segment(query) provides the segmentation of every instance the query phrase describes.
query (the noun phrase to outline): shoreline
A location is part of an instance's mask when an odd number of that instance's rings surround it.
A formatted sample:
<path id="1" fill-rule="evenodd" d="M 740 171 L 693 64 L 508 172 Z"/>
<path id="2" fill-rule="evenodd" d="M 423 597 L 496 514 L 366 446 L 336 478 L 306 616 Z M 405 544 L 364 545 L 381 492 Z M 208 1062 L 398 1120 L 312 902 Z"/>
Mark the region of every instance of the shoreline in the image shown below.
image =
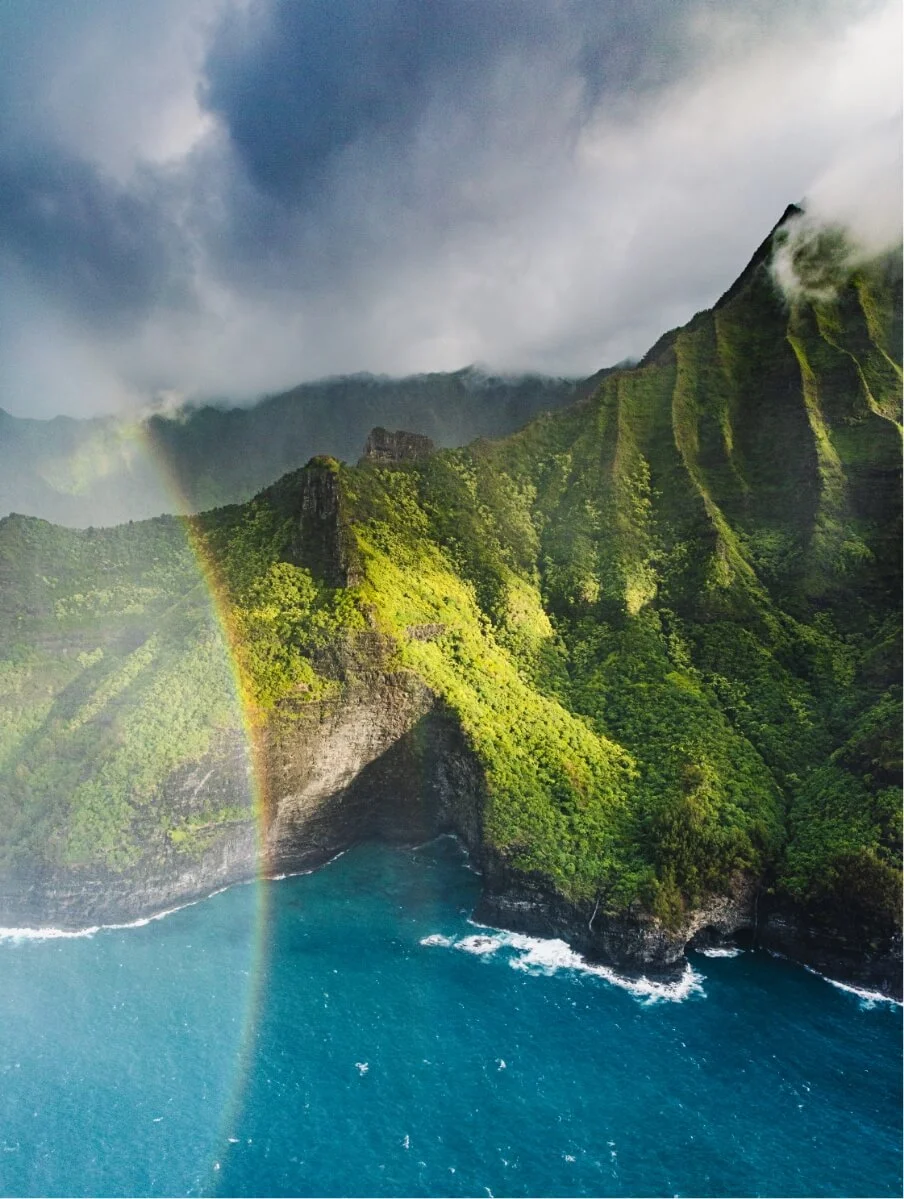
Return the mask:
<path id="1" fill-rule="evenodd" d="M 523 951 L 525 964 L 553 969 L 568 968 L 592 974 L 650 1003 L 659 1000 L 681 1000 L 700 990 L 700 977 L 687 953 L 709 958 L 731 959 L 749 953 L 761 953 L 789 963 L 871 1007 L 882 1002 L 904 1010 L 904 997 L 832 976 L 791 955 L 762 945 L 742 947 L 727 940 L 723 945 L 688 946 L 671 969 L 647 972 L 596 960 L 574 948 L 570 940 L 479 921 L 476 915 L 485 898 L 481 895 L 466 922 L 479 932 L 458 942 L 436 933 L 421 939 L 420 944 L 460 948 L 479 955 L 506 947 Z M 0 946 L 68 939 L 90 939 L 97 934 L 141 928 L 209 900 L 236 887 L 260 883 L 272 884 L 312 874 L 342 858 L 354 846 L 341 849 L 319 864 L 294 870 L 235 880 L 203 894 L 128 921 L 103 922 L 74 928 L 46 925 L 0 926 Z M 462 867 L 483 877 L 483 872 L 473 864 L 471 851 L 456 832 L 444 832 L 413 845 L 398 845 L 394 848 L 417 851 L 446 838 L 454 840 L 462 853 Z M 475 944 L 483 939 L 494 944 L 485 947 Z"/>

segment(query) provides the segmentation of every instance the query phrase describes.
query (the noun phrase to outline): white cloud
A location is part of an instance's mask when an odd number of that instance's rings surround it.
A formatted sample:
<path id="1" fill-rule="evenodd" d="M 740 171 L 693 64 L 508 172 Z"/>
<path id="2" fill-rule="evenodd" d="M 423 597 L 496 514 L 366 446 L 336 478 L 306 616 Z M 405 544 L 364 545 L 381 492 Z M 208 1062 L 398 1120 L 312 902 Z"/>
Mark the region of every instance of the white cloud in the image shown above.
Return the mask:
<path id="1" fill-rule="evenodd" d="M 617 100 L 604 96 L 589 119 L 577 120 L 588 100 L 578 79 L 541 45 L 519 48 L 494 66 L 486 111 L 468 111 L 437 85 L 403 149 L 379 140 L 349 146 L 330 166 L 330 189 L 317 208 L 277 214 L 281 239 L 268 246 L 252 237 L 240 270 L 229 242 L 230 205 L 254 201 L 246 185 L 233 179 L 224 134 L 197 106 L 196 78 L 216 0 L 179 8 L 144 62 L 135 37 L 85 47 L 69 74 L 57 76 L 49 110 L 61 137 L 121 179 L 151 161 L 167 161 L 165 200 L 190 236 L 195 303 L 156 307 L 132 329 L 79 334 L 58 314 L 51 296 L 29 308 L 29 328 L 1 345 L 8 364 L 0 405 L 25 412 L 39 390 L 45 406 L 92 412 L 170 387 L 191 394 L 249 397 L 323 375 L 361 370 L 394 373 L 455 368 L 475 360 L 494 368 L 582 374 L 646 350 L 660 334 L 718 298 L 788 203 L 806 197 L 814 218 L 850 226 L 862 244 L 883 245 L 900 238 L 901 20 L 898 4 L 770 7 L 765 18 L 693 9 L 686 28 L 689 67 L 671 84 Z M 105 89 L 92 93 L 88 83 L 118 48 L 123 54 Z"/>

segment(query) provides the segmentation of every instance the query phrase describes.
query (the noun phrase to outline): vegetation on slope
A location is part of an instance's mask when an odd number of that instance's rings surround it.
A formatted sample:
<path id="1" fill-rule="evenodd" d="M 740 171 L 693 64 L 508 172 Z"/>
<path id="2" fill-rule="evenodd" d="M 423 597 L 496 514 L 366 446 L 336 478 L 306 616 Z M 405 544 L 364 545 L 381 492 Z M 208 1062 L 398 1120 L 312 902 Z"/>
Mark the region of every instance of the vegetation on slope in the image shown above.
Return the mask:
<path id="1" fill-rule="evenodd" d="M 514 436 L 391 466 L 319 460 L 240 507 L 217 510 L 191 522 L 191 539 L 215 562 L 246 700 L 258 720 L 291 720 L 304 704 L 336 695 L 355 670 L 367 671 L 374 634 L 393 647 L 393 666 L 418 673 L 455 713 L 486 775 L 485 834 L 490 852 L 569 896 L 618 909 L 636 900 L 668 922 L 745 873 L 802 905 L 885 929 L 897 919 L 900 872 L 898 661 L 900 410 L 900 266 L 885 259 L 855 271 L 836 295 L 786 302 L 758 260 L 718 305 L 662 339 L 638 367 L 608 374 L 590 399 L 536 420 Z M 17 596 L 15 645 L 4 667 L 6 710 L 21 713 L 2 745 L 8 812 L 19 812 L 11 852 L 126 863 L 140 840 L 142 800 L 237 716 L 214 704 L 211 688 L 226 659 L 178 523 L 162 521 L 94 534 L 70 534 L 33 521 L 0 523 L 0 569 Z M 313 472 L 329 476 L 336 499 L 327 534 L 342 541 L 348 587 L 325 568 L 323 538 L 299 537 L 299 496 Z M 152 718 L 177 677 L 185 720 L 169 722 L 167 748 L 157 748 Z M 66 754 L 70 775 L 41 778 L 49 738 Z M 34 585 L 22 582 L 28 554 L 50 564 Z M 191 828 L 160 812 L 175 843 Z"/>

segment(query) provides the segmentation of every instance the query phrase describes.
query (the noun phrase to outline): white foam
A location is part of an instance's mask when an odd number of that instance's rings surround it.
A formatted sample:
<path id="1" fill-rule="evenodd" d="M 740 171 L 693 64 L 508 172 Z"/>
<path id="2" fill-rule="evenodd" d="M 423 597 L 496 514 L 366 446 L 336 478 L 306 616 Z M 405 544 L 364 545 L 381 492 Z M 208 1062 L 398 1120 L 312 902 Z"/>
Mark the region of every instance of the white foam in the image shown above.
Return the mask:
<path id="1" fill-rule="evenodd" d="M 709 958 L 735 958 L 744 952 L 738 947 L 711 947 L 709 948 L 701 948 L 696 951 Z"/>
<path id="2" fill-rule="evenodd" d="M 824 980 L 837 989 L 857 997 L 861 1002 L 861 1006 L 868 1009 L 873 1008 L 878 1003 L 885 1003 L 895 1006 L 904 1007 L 904 1002 L 882 992 L 859 987 L 833 979 L 821 973 L 810 966 L 804 965 L 804 970 Z"/>
<path id="3" fill-rule="evenodd" d="M 24 941 L 41 941 L 45 940 L 69 938 L 90 937 L 100 930 L 101 926 L 93 926 L 88 928 L 77 930 L 65 930 L 51 927 L 37 928 L 0 927 L 0 941 L 9 941 L 15 943 L 20 943 Z"/>
<path id="4" fill-rule="evenodd" d="M 133 921 L 120 923 L 101 924 L 74 930 L 69 930 L 52 927 L 28 928 L 0 927 L 0 942 L 7 941 L 14 943 L 60 939 L 88 938 L 103 930 L 123 930 L 143 927 L 155 921 L 161 920 L 179 911 L 213 897 L 228 889 L 224 887 L 200 899 L 193 900 Z"/>
<path id="5" fill-rule="evenodd" d="M 570 970 L 595 976 L 623 989 L 647 1004 L 663 1001 L 680 1002 L 695 994 L 704 995 L 702 975 L 687 963 L 680 977 L 673 981 L 650 979 L 644 976 L 627 977 L 606 966 L 590 963 L 559 939 L 532 937 L 522 934 L 489 928 L 471 923 L 487 931 L 457 939 L 434 934 L 422 939 L 421 944 L 456 948 L 476 956 L 488 957 L 504 949 L 514 951 L 507 961 L 511 967 L 529 973 L 551 975 L 560 970 Z"/>
<path id="6" fill-rule="evenodd" d="M 462 939 L 455 943 L 455 948 L 479 956 L 495 953 L 504 944 L 503 939 L 484 935 L 474 935 Z"/>
<path id="7" fill-rule="evenodd" d="M 230 883 L 199 897 L 132 921 L 119 923 L 100 924 L 72 930 L 49 927 L 32 928 L 0 927 L 0 942 L 7 941 L 15 944 L 30 941 L 41 941 L 57 939 L 88 938 L 101 931 L 116 931 L 143 927 L 190 907 L 207 901 L 235 887 L 248 885 L 259 880 L 252 878 Z"/>
<path id="8" fill-rule="evenodd" d="M 262 880 L 255 876 L 250 879 L 238 879 L 194 899 L 189 899 L 170 908 L 165 908 L 161 911 L 156 911 L 150 916 L 141 916 L 136 920 L 131 920 L 118 924 L 92 924 L 87 928 L 8 928 L 0 927 L 0 941 L 10 941 L 14 946 L 23 941 L 51 941 L 78 936 L 93 936 L 98 933 L 128 928 L 142 928 L 156 920 L 161 920 L 187 908 L 194 908 L 195 904 L 204 903 L 231 890 L 235 887 L 245 887 Z M 313 874 L 313 870 L 303 870 L 302 874 Z M 278 878 L 290 878 L 291 875 L 283 874 Z M 274 880 L 266 878 L 267 883 Z M 336 861 L 336 857 L 329 860 Z"/>
<path id="9" fill-rule="evenodd" d="M 361 1076 L 363 1076 L 368 1072 L 369 1068 L 369 1064 L 365 1062 L 356 1062 L 355 1066 Z"/>
<path id="10" fill-rule="evenodd" d="M 332 864 L 345 855 L 349 851 L 347 850 L 341 850 L 318 865 L 293 871 L 289 871 L 275 874 L 266 873 L 261 877 L 269 882 L 274 882 L 283 881 L 289 879 L 311 875 Z"/>

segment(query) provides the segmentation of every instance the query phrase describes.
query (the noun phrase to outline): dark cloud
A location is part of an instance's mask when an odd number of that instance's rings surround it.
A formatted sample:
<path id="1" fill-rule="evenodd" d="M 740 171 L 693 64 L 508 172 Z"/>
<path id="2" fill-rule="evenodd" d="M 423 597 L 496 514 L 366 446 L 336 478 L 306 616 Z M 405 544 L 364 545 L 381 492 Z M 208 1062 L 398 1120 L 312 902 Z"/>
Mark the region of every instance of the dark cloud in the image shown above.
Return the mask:
<path id="1" fill-rule="evenodd" d="M 411 135 L 437 86 L 449 87 L 465 102 L 479 75 L 506 47 L 528 39 L 534 8 L 527 5 L 421 3 L 417 0 L 315 0 L 305 4 L 280 2 L 232 15 L 224 21 L 207 60 L 203 99 L 208 108 L 222 118 L 250 178 L 265 191 L 293 205 L 302 202 L 327 176 L 330 164 L 341 151 L 361 140 L 383 135 L 397 142 Z"/>
<path id="2" fill-rule="evenodd" d="M 448 369 L 477 359 L 495 368 L 580 373 L 645 349 L 661 332 L 718 296 L 788 202 L 810 193 L 821 216 L 861 225 L 862 243 L 886 242 L 900 225 L 900 13 L 891 1 L 643 0 L 614 4 L 588 0 L 159 0 L 68 5 L 11 0 L 0 12 L 7 68 L 0 82 L 0 405 L 20 411 L 88 410 L 144 401 L 158 389 L 243 397 L 331 372 Z"/>
<path id="3" fill-rule="evenodd" d="M 417 238 L 425 222 L 434 228 L 495 217 L 512 200 L 507 187 L 497 200 L 485 183 L 489 172 L 537 190 L 546 174 L 561 170 L 581 130 L 604 98 L 619 109 L 678 74 L 685 55 L 677 29 L 684 6 L 669 0 L 603 5 L 587 0 L 563 2 L 420 0 L 276 0 L 227 15 L 206 58 L 201 101 L 224 125 L 237 165 L 229 239 L 240 250 L 249 242 L 259 263 L 269 263 L 271 246 L 305 245 L 305 230 L 317 222 L 316 246 L 332 242 L 326 270 L 335 268 L 335 248 L 366 251 L 370 236 L 385 243 L 385 228 L 372 220 L 376 206 L 385 218 L 404 217 L 407 239 Z M 304 264 L 317 270 L 316 247 Z"/>
<path id="4" fill-rule="evenodd" d="M 185 258 L 178 253 L 181 236 L 151 188 L 148 196 L 137 188 L 125 189 L 102 175 L 97 168 L 55 146 L 32 145 L 0 154 L 0 253 L 48 296 L 90 325 L 121 327 L 148 315 L 155 306 L 183 302 L 186 295 Z"/>

